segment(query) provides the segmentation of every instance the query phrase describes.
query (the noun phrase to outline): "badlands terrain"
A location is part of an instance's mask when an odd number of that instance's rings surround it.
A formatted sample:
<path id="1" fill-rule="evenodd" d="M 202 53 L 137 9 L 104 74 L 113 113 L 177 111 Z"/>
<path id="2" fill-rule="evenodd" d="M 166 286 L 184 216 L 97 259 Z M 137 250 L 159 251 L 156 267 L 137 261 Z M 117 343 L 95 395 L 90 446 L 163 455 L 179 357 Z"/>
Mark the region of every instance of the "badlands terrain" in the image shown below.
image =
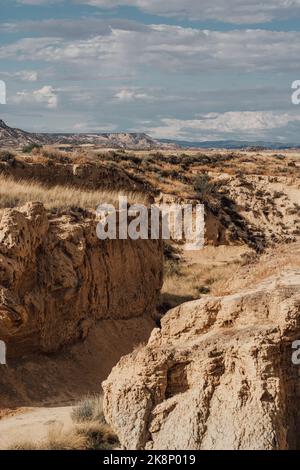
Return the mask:
<path id="1" fill-rule="evenodd" d="M 300 366 L 292 363 L 293 342 L 300 339 L 300 154 L 296 151 L 194 149 L 139 147 L 113 149 L 98 142 L 81 145 L 72 143 L 32 145 L 34 141 L 18 136 L 16 141 L 3 141 L 0 151 L 0 337 L 7 344 L 7 366 L 0 366 L 0 448 L 42 448 L 205 449 L 300 449 L 300 419 L 298 403 L 300 397 Z M 119 194 L 127 195 L 130 202 L 201 203 L 205 205 L 205 248 L 196 252 L 184 251 L 184 244 L 157 240 L 99 240 L 96 235 L 95 210 L 100 203 L 116 202 Z"/>

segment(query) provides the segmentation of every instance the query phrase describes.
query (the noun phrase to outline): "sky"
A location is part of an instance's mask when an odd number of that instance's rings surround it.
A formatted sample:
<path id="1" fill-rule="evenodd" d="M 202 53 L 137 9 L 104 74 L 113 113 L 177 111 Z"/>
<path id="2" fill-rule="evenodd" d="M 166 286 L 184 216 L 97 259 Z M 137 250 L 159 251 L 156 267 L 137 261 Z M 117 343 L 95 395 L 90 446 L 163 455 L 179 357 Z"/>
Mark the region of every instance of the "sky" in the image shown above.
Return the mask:
<path id="1" fill-rule="evenodd" d="M 0 79 L 6 83 L 7 96 L 6 104 L 0 104 L 0 117 L 11 126 L 37 132 L 145 132 L 154 137 L 193 141 L 218 140 L 261 140 L 300 144 L 300 106 L 292 103 L 292 83 L 300 78 L 300 0 L 160 0 L 0 0 Z"/>

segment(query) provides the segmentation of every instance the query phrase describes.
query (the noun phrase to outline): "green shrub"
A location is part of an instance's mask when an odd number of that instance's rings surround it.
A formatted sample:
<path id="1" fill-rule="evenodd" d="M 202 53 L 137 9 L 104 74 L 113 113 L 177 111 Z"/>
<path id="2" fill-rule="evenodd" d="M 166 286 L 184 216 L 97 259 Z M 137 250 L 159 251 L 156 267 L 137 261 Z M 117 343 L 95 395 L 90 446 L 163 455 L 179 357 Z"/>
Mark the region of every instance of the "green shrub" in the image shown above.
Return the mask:
<path id="1" fill-rule="evenodd" d="M 37 143 L 28 143 L 30 144 L 26 144 L 22 149 L 22 152 L 26 154 L 32 153 L 31 152 L 35 149 L 41 149 L 42 147 L 42 145 Z"/>
<path id="2" fill-rule="evenodd" d="M 198 175 L 195 179 L 194 185 L 194 189 L 197 195 L 201 197 L 205 195 L 217 193 L 218 190 L 220 186 L 219 183 L 212 181 L 208 174 L 204 173 L 205 174 Z"/>

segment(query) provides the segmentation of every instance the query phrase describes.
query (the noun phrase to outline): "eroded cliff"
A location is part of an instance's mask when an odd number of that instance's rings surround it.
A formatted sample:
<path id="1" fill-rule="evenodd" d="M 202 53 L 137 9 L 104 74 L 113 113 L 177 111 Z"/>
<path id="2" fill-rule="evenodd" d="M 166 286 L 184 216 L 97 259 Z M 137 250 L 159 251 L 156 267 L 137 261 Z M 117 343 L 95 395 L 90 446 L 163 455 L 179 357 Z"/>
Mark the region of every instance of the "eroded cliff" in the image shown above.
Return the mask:
<path id="1" fill-rule="evenodd" d="M 299 448 L 300 417 L 297 403 L 300 397 L 299 382 L 299 367 L 292 362 L 292 342 L 300 338 L 300 269 L 294 266 L 280 266 L 280 275 L 266 264 L 262 279 L 252 280 L 248 286 L 234 294 L 217 297 L 209 296 L 180 306 L 172 310 L 163 318 L 161 329 L 155 329 L 147 345 L 122 358 L 103 385 L 105 392 L 105 413 L 108 421 L 117 433 L 124 448 L 129 449 L 288 449 Z M 299 253 L 293 245 L 286 249 L 285 257 L 293 248 L 294 260 Z"/>
<path id="2" fill-rule="evenodd" d="M 80 211 L 54 217 L 49 217 L 41 203 L 28 203 L 24 207 L 4 211 L 0 224 L 0 337 L 7 342 L 9 357 L 15 357 L 34 352 L 53 352 L 66 345 L 85 338 L 90 330 L 97 321 L 110 319 L 115 320 L 130 319 L 154 314 L 158 297 L 162 282 L 162 246 L 160 241 L 144 240 L 114 240 L 100 241 L 96 234 L 96 221 L 93 215 Z"/>

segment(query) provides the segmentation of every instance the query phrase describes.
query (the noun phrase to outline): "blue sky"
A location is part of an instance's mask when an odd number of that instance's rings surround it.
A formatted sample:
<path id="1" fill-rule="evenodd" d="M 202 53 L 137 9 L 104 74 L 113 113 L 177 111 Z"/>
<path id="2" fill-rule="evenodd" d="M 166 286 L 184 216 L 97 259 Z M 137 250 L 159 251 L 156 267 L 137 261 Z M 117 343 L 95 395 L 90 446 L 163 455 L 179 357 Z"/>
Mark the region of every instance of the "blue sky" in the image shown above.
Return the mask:
<path id="1" fill-rule="evenodd" d="M 0 79 L 7 83 L 7 105 L 0 105 L 0 117 L 10 125 L 33 131 L 78 132 L 145 131 L 154 137 L 191 140 L 258 139 L 300 143 L 300 107 L 291 103 L 291 83 L 300 79 L 300 0 L 266 0 L 262 3 L 257 0 L 128 0 L 0 0 Z"/>

